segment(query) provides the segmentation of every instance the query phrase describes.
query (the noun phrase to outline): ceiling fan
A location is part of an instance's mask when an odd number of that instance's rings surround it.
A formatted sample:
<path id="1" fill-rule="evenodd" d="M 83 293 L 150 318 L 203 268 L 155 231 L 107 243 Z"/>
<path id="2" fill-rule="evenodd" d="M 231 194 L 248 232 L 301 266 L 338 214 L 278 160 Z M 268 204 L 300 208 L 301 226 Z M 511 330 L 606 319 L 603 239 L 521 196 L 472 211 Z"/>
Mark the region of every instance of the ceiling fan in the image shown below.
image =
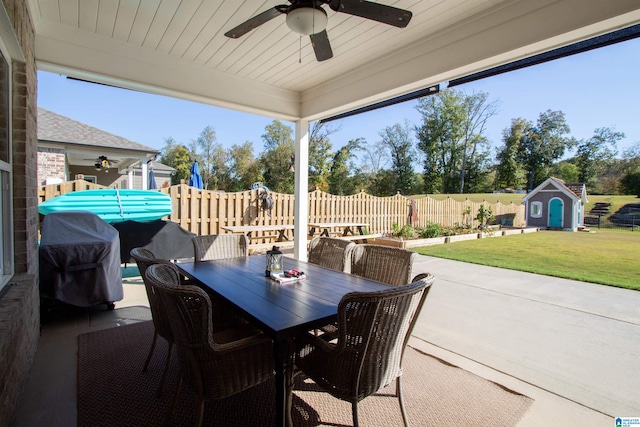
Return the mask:
<path id="1" fill-rule="evenodd" d="M 361 17 L 401 28 L 406 27 L 411 19 L 412 15 L 410 11 L 365 0 L 289 0 L 290 5 L 278 5 L 255 16 L 225 33 L 228 38 L 238 38 L 261 25 L 282 14 L 286 15 L 287 26 L 294 32 L 304 35 L 309 35 L 317 60 L 322 61 L 332 58 L 333 54 L 326 30 L 328 19 L 327 13 L 321 5 L 326 3 L 334 11 Z"/>
<path id="2" fill-rule="evenodd" d="M 106 173 L 111 168 L 113 163 L 117 163 L 119 161 L 117 160 L 111 160 L 109 159 L 105 156 L 99 156 L 96 161 L 94 166 L 96 170 L 100 170 L 104 169 Z M 87 160 L 94 160 L 92 159 L 84 159 Z"/>

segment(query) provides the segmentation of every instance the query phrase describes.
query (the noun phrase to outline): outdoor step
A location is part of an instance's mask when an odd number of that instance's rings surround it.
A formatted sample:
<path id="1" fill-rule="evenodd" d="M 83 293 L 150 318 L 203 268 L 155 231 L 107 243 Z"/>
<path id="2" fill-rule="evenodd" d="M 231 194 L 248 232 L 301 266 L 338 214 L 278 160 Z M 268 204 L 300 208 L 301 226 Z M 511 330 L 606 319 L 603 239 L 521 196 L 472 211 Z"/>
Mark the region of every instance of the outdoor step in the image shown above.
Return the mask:
<path id="1" fill-rule="evenodd" d="M 593 217 L 585 216 L 584 220 L 584 224 L 587 225 L 598 225 L 599 223 L 599 218 L 595 217 Z"/>

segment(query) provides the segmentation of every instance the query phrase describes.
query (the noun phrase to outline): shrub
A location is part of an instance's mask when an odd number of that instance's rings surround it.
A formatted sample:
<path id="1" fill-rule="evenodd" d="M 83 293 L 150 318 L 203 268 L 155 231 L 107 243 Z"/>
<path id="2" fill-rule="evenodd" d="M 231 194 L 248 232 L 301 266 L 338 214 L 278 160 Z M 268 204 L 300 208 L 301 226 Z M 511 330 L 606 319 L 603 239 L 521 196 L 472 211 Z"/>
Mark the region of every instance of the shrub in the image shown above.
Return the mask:
<path id="1" fill-rule="evenodd" d="M 444 226 L 430 221 L 426 227 L 418 227 L 414 228 L 410 225 L 400 226 L 394 222 L 393 227 L 392 236 L 398 238 L 404 239 L 421 238 L 432 238 L 444 236 L 450 236 L 467 234 L 478 233 L 479 229 L 474 229 L 468 224 L 464 224 L 456 223 L 455 226 Z M 488 228 L 487 223 L 493 217 L 491 209 L 481 209 L 484 215 L 487 215 L 484 224 L 483 232 Z"/>
<path id="2" fill-rule="evenodd" d="M 433 238 L 441 236 L 443 231 L 442 227 L 440 224 L 429 222 L 427 226 L 422 228 L 417 229 L 417 232 L 420 238 Z"/>
<path id="3" fill-rule="evenodd" d="M 397 224 L 393 222 L 393 235 L 394 237 L 405 238 L 413 238 L 414 236 L 414 231 L 412 226 L 408 225 L 408 224 L 401 227 Z"/>
<path id="4" fill-rule="evenodd" d="M 482 204 L 477 212 L 476 219 L 479 223 L 479 229 L 483 229 L 486 228 L 487 224 L 494 219 L 494 218 L 491 206 L 487 207 L 483 204 Z"/>

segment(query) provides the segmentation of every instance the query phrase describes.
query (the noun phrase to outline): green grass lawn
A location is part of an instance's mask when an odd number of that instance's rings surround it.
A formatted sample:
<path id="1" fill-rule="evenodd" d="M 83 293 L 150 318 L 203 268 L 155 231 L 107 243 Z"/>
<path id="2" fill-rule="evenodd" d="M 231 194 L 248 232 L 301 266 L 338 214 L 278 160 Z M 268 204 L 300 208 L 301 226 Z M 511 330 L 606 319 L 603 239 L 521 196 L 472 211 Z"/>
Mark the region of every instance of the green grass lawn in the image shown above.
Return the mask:
<path id="1" fill-rule="evenodd" d="M 473 240 L 413 249 L 420 254 L 479 264 L 535 273 L 631 289 L 640 290 L 640 232 L 599 230 L 595 232 L 570 232 L 546 231 Z"/>
<path id="2" fill-rule="evenodd" d="M 601 195 L 588 195 L 588 201 L 585 205 L 585 212 L 589 212 L 596 202 L 606 202 L 611 203 L 609 214 L 604 217 L 607 218 L 611 215 L 615 213 L 621 208 L 625 205 L 631 203 L 640 203 L 640 199 L 638 197 L 630 195 L 623 196 Z"/>

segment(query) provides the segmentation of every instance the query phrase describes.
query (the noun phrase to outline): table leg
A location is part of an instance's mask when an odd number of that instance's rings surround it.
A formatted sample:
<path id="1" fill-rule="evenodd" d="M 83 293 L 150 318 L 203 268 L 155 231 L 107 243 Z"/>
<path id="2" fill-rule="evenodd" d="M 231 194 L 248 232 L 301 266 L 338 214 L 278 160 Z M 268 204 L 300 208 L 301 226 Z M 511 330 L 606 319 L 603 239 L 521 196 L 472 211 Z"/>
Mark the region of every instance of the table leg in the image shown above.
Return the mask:
<path id="1" fill-rule="evenodd" d="M 284 230 L 278 230 L 279 234 L 278 239 L 278 241 L 287 241 L 289 240 L 287 236 L 286 235 L 286 229 L 282 229 Z"/>
<path id="2" fill-rule="evenodd" d="M 359 235 L 364 235 L 364 230 L 363 232 L 362 226 L 358 226 L 357 229 Z M 367 239 L 366 238 L 361 240 L 361 243 L 368 243 Z"/>
<path id="3" fill-rule="evenodd" d="M 274 341 L 275 372 L 276 406 L 276 426 L 281 427 L 292 427 L 291 412 L 291 398 L 290 394 L 292 390 L 293 372 L 293 343 L 287 340 L 283 341 Z"/>

